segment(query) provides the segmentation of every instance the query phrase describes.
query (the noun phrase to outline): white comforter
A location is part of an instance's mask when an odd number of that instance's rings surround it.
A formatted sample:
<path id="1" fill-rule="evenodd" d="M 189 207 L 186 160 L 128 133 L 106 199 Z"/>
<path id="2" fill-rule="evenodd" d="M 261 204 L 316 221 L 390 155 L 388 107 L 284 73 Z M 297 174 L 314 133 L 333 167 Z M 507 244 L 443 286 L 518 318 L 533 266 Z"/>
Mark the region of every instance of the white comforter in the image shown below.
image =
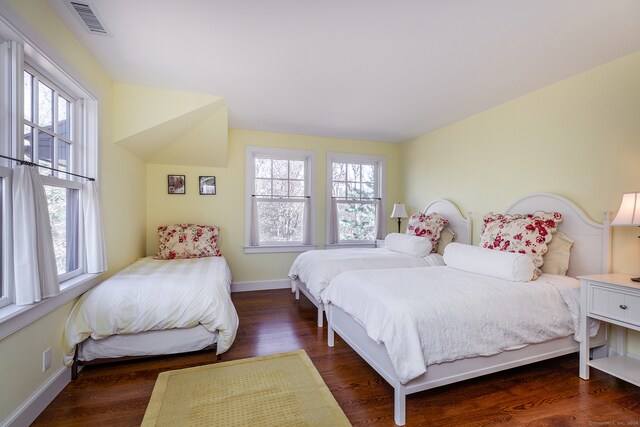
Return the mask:
<path id="1" fill-rule="evenodd" d="M 339 274 L 347 271 L 371 269 L 410 268 L 444 265 L 443 257 L 435 252 L 425 257 L 418 257 L 389 250 L 385 248 L 344 248 L 346 249 L 313 250 L 302 253 L 295 259 L 288 276 L 292 279 L 292 292 L 296 291 L 296 278 L 305 283 L 313 297 L 318 301 L 324 302 L 324 290 L 332 279 Z"/>
<path id="2" fill-rule="evenodd" d="M 492 355 L 505 350 L 577 334 L 579 330 L 579 283 L 576 279 L 544 274 L 534 282 L 513 282 L 456 270 L 446 267 L 439 267 L 390 270 L 370 270 L 344 273 L 335 277 L 324 293 L 325 298 L 351 315 L 364 326 L 369 337 L 378 343 L 384 343 L 399 380 L 404 384 L 426 372 L 428 365 L 470 357 Z"/>
<path id="3" fill-rule="evenodd" d="M 154 260 L 151 256 L 137 261 L 86 293 L 78 300 L 68 317 L 65 333 L 65 364 L 70 365 L 73 359 L 74 346 L 88 338 L 101 339 L 117 334 L 130 334 L 147 331 L 175 328 L 190 328 L 201 324 L 209 330 L 218 332 L 217 354 L 227 351 L 234 340 L 239 322 L 238 317 L 230 296 L 231 272 L 224 257 L 211 257 L 195 259 L 165 260 Z"/>

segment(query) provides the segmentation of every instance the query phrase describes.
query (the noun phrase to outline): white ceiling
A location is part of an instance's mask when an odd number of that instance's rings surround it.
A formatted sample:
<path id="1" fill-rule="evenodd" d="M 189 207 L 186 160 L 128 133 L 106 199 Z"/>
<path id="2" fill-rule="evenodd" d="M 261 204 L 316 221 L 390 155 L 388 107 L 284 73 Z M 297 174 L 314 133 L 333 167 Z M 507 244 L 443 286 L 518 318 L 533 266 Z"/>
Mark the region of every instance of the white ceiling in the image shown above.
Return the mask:
<path id="1" fill-rule="evenodd" d="M 230 127 L 245 129 L 396 142 L 407 140 L 630 53 L 640 50 L 640 0 L 223 0 L 90 0 L 112 37 L 89 34 L 82 28 L 63 0 L 48 0 L 49 4 L 115 79 L 119 82 L 223 96 L 229 108 Z"/>

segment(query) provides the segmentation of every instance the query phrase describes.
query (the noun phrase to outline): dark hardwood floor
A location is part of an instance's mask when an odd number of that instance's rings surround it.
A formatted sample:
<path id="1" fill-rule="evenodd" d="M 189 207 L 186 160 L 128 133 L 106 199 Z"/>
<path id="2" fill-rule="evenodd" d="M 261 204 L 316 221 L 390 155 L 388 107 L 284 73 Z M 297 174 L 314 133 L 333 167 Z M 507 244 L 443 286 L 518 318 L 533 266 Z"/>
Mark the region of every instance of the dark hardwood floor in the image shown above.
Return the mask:
<path id="1" fill-rule="evenodd" d="M 411 395 L 407 398 L 407 426 L 640 426 L 640 388 L 593 369 L 591 381 L 583 381 L 578 376 L 578 355 L 575 354 Z M 316 328 L 316 308 L 304 298 L 296 302 L 288 289 L 232 294 L 241 320 L 236 340 L 230 351 L 222 356 L 225 361 L 304 348 L 354 426 L 376 425 L 393 426 L 393 389 L 337 336 L 334 349 L 327 346 L 326 329 Z M 37 426 L 136 426 L 141 422 L 157 376 L 162 371 L 215 363 L 215 355 L 210 352 L 189 354 L 87 367 L 80 373 L 78 380 L 71 382 L 33 424 Z"/>

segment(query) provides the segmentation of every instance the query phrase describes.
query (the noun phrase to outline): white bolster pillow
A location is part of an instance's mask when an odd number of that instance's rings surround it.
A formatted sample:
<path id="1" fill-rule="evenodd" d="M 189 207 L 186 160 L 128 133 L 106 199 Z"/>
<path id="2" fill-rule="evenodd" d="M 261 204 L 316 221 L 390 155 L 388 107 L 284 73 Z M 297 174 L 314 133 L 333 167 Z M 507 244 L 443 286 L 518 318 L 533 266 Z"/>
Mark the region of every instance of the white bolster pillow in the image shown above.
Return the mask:
<path id="1" fill-rule="evenodd" d="M 536 268 L 531 257 L 525 254 L 495 250 L 469 245 L 458 243 L 451 243 L 445 247 L 444 257 L 444 261 L 447 266 L 456 269 L 468 272 L 480 274 L 506 280 L 518 282 L 524 282 L 531 281 L 534 276 Z"/>
<path id="2" fill-rule="evenodd" d="M 389 233 L 385 239 L 385 247 L 390 250 L 396 252 L 403 253 L 417 257 L 424 257 L 430 254 L 432 250 L 432 246 L 431 242 L 428 238 L 398 233 Z"/>

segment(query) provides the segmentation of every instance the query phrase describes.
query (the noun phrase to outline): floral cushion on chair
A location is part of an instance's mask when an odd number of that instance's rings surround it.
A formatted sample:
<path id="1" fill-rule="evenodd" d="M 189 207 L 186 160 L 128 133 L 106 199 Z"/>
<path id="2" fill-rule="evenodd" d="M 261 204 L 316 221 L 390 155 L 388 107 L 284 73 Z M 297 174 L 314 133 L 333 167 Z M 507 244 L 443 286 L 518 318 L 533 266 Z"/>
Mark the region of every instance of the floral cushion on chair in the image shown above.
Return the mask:
<path id="1" fill-rule="evenodd" d="M 173 225 L 158 226 L 159 244 L 159 248 L 155 258 L 163 260 L 172 259 L 178 259 L 197 258 L 215 256 L 221 256 L 218 246 L 219 238 L 219 229 L 215 226 L 190 224 L 173 224 Z"/>
<path id="2" fill-rule="evenodd" d="M 538 211 L 533 214 L 521 215 L 506 215 L 490 213 L 485 216 L 479 246 L 490 249 L 528 254 L 532 257 L 536 270 L 534 279 L 540 275 L 540 267 L 544 264 L 543 256 L 547 251 L 547 245 L 551 240 L 553 235 L 557 230 L 558 225 L 563 219 L 562 214 L 557 212 L 548 212 Z"/>
<path id="3" fill-rule="evenodd" d="M 440 237 L 440 233 L 444 227 L 449 224 L 448 220 L 435 212 L 427 214 L 420 212 L 415 212 L 410 218 L 407 225 L 406 234 L 429 238 L 432 245 L 432 253 L 436 251 Z"/>

